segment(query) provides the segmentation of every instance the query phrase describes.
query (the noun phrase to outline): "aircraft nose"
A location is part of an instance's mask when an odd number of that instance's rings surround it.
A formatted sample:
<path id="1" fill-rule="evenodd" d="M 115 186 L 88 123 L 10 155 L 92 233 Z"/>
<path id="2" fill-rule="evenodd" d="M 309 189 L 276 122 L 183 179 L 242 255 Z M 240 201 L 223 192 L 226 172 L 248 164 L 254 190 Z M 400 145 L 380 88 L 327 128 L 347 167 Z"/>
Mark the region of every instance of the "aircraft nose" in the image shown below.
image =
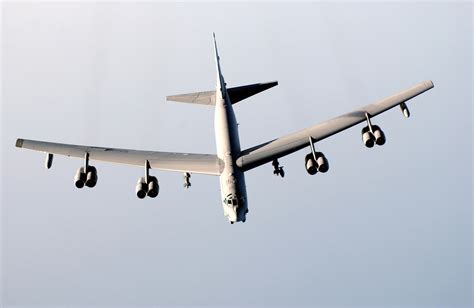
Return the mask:
<path id="1" fill-rule="evenodd" d="M 237 221 L 237 206 L 233 206 L 232 208 L 229 208 L 228 214 L 228 218 L 231 223 L 233 223 Z"/>

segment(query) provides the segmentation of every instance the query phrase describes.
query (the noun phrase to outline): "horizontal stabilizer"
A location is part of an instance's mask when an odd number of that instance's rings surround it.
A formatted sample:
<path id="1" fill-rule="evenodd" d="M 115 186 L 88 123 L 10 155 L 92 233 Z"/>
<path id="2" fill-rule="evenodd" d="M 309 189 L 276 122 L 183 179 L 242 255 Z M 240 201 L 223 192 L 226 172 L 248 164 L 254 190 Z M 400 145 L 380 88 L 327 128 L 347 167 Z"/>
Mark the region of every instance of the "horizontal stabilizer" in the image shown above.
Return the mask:
<path id="1" fill-rule="evenodd" d="M 279 84 L 276 80 L 272 82 L 260 83 L 242 86 L 227 89 L 228 94 L 231 102 L 234 104 L 249 97 L 259 93 L 275 86 Z"/>
<path id="2" fill-rule="evenodd" d="M 184 94 L 168 96 L 166 97 L 167 101 L 173 101 L 177 102 L 190 103 L 206 105 L 215 105 L 215 91 L 208 91 L 204 92 L 199 92 Z"/>
<path id="3" fill-rule="evenodd" d="M 279 84 L 276 80 L 272 82 L 260 83 L 230 88 L 227 90 L 231 103 L 234 104 L 249 97 L 259 93 L 275 86 Z M 187 103 L 199 104 L 204 105 L 215 106 L 215 100 L 216 98 L 215 91 L 205 91 L 203 92 L 199 92 L 183 94 L 167 96 L 167 101 L 171 101 Z"/>

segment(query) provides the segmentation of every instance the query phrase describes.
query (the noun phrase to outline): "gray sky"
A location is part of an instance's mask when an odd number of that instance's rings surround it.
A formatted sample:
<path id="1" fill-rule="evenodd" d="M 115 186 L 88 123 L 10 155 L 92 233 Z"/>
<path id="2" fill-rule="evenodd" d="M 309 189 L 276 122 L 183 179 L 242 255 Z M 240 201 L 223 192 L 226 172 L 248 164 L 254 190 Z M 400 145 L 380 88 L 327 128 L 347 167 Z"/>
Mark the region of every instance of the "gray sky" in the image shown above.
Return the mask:
<path id="1" fill-rule="evenodd" d="M 327 4 L 313 3 L 163 4 L 24 4 L 4 3 L 2 21 L 2 223 L 2 301 L 4 305 L 142 306 L 146 305 L 333 306 L 467 307 L 472 305 L 472 4 L 406 4 Z M 279 86 L 235 105 L 243 149 L 344 113 L 430 78 L 436 88 L 409 102 L 412 117 L 406 120 L 397 108 L 374 119 L 387 135 L 387 144 L 370 150 L 361 145 L 360 125 L 316 145 L 328 158 L 332 167 L 327 174 L 309 177 L 303 167 L 305 150 L 280 160 L 288 175 L 283 180 L 274 176 L 270 164 L 246 173 L 250 211 L 246 224 L 230 225 L 223 216 L 217 177 L 192 176 L 192 189 L 184 191 L 180 174 L 153 171 L 161 183 L 161 192 L 156 200 L 138 200 L 134 194 L 136 180 L 144 171 L 139 168 L 98 163 L 99 183 L 95 189 L 76 190 L 72 177 L 82 161 L 56 156 L 52 170 L 44 170 L 42 154 L 13 148 L 17 137 L 72 143 L 155 150 L 215 153 L 212 108 L 165 102 L 166 95 L 214 89 L 215 77 L 211 37 L 216 32 L 224 75 L 231 86 L 278 79 Z"/>

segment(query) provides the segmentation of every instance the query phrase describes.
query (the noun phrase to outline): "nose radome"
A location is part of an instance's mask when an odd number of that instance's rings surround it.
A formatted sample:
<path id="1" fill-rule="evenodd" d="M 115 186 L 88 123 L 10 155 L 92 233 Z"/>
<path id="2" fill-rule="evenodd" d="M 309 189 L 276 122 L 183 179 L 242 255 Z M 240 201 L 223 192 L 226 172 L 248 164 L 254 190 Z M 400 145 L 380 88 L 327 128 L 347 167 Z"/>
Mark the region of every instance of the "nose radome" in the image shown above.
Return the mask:
<path id="1" fill-rule="evenodd" d="M 237 207 L 231 207 L 233 208 L 229 208 L 228 213 L 228 218 L 231 223 L 236 222 L 237 220 Z"/>

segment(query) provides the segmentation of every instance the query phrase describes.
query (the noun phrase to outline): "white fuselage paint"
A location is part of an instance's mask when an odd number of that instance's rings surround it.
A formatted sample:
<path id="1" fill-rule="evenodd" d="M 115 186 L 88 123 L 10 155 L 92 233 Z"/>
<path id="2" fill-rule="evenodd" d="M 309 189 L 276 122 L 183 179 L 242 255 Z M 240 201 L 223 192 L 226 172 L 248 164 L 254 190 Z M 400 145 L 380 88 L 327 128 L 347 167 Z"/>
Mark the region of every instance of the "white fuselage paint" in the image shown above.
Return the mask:
<path id="1" fill-rule="evenodd" d="M 245 222 L 248 209 L 244 172 L 236 165 L 236 160 L 241 151 L 238 130 L 238 126 L 231 101 L 228 96 L 225 82 L 220 69 L 219 59 L 216 51 L 217 80 L 215 98 L 215 133 L 217 153 L 218 158 L 223 162 L 223 170 L 220 176 L 220 185 L 224 214 L 229 220 L 232 223 L 239 221 Z"/>

